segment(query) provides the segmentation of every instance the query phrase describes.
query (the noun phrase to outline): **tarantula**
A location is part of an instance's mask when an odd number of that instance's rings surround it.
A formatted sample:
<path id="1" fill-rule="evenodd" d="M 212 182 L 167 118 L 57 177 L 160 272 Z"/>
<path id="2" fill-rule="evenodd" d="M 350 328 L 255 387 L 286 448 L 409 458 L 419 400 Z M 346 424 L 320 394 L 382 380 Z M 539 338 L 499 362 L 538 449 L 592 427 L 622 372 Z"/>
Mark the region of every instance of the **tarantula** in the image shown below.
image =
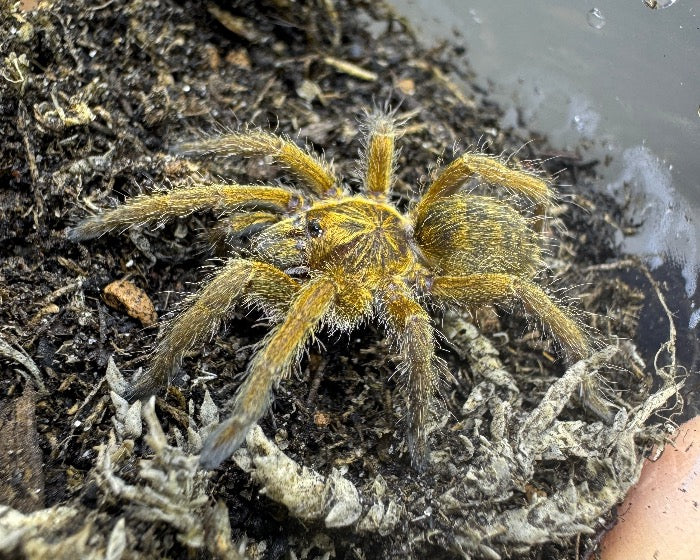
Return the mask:
<path id="1" fill-rule="evenodd" d="M 165 328 L 146 371 L 128 390 L 129 399 L 150 395 L 172 378 L 187 350 L 207 342 L 237 305 L 259 306 L 275 324 L 249 363 L 247 375 L 234 397 L 231 415 L 211 432 L 203 447 L 199 461 L 204 468 L 215 468 L 239 447 L 249 429 L 269 408 L 273 390 L 299 359 L 309 339 L 323 327 L 349 332 L 364 320 L 379 319 L 397 350 L 400 370 L 408 386 L 407 442 L 413 466 L 423 468 L 428 454 L 428 420 L 440 376 L 433 323 L 424 305 L 476 307 L 519 300 L 528 312 L 543 323 L 572 359 L 589 354 L 589 340 L 575 320 L 532 280 L 543 267 L 536 223 L 551 197 L 546 182 L 530 173 L 509 168 L 494 157 L 466 152 L 444 168 L 408 212 L 402 213 L 390 202 L 396 154 L 395 141 L 400 130 L 391 115 L 381 113 L 368 117 L 362 167 L 364 176 L 361 193 L 352 194 L 334 174 L 330 164 L 287 138 L 259 130 L 233 133 L 185 145 L 186 151 L 232 156 L 267 157 L 295 174 L 299 187 L 209 183 L 194 179 L 189 186 L 137 197 L 116 208 L 81 221 L 69 234 L 73 240 L 87 240 L 111 231 L 166 220 L 209 209 L 219 211 L 232 252 L 230 258 L 202 289 L 187 301 L 182 312 Z M 473 176 L 535 202 L 538 211 L 528 218 L 506 200 L 463 192 L 460 188 Z"/>

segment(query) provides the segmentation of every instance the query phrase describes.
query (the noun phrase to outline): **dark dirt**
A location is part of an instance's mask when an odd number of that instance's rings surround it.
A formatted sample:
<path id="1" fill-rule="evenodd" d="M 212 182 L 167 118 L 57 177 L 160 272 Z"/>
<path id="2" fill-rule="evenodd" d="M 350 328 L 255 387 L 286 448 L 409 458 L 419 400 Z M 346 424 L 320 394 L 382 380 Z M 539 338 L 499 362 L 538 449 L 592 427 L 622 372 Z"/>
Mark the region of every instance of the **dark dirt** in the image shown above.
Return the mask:
<path id="1" fill-rule="evenodd" d="M 102 291 L 108 283 L 126 277 L 150 296 L 160 317 L 166 315 L 207 276 L 208 255 L 201 234 L 213 216 L 194 216 L 158 229 L 105 237 L 78 245 L 66 239 L 66 230 L 79 219 L 128 196 L 178 181 L 188 170 L 171 152 L 177 144 L 206 133 L 250 123 L 304 139 L 334 162 L 338 175 L 352 178 L 360 140 L 358 120 L 368 107 L 390 105 L 408 118 L 398 163 L 396 197 L 404 206 L 427 181 L 439 158 L 451 159 L 454 146 L 516 156 L 514 162 L 540 161 L 561 196 L 552 224 L 566 226 L 560 242 L 551 245 L 559 273 L 555 287 L 572 286 L 603 340 L 615 336 L 635 338 L 645 279 L 630 284 L 631 269 L 585 272 L 590 267 L 619 259 L 612 241 L 616 228 L 628 228 L 617 205 L 594 190 L 596 162 L 584 161 L 575 153 L 553 155 L 543 136 L 520 137 L 498 128 L 500 112 L 481 91 L 455 89 L 453 77 L 469 82 L 469 75 L 457 75 L 452 59 L 466 55 L 446 45 L 428 52 L 418 45 L 404 25 L 375 2 L 289 2 L 283 0 L 207 3 L 164 0 L 90 3 L 82 2 L 48 2 L 31 11 L 15 11 L 4 1 L 0 19 L 0 150 L 0 336 L 10 347 L 23 349 L 39 369 L 46 391 L 34 394 L 26 369 L 7 356 L 0 358 L 0 427 L 28 456 L 14 462 L 0 461 L 0 501 L 24 511 L 68 503 L 106 511 L 88 474 L 112 427 L 105 368 L 110 355 L 127 375 L 144 365 L 158 331 L 105 304 Z M 321 472 L 345 464 L 352 476 L 388 472 L 398 480 L 414 477 L 404 453 L 390 452 L 403 437 L 394 427 L 402 416 L 402 401 L 391 375 L 394 367 L 379 329 L 372 326 L 349 337 L 320 337 L 326 352 L 314 346 L 300 368 L 299 379 L 285 383 L 262 426 L 268 435 L 283 432 L 289 456 Z M 233 463 L 226 463 L 214 477 L 212 495 L 228 505 L 233 537 L 268 542 L 263 558 L 288 558 L 295 536 L 308 530 L 258 493 L 250 481 Z M 222 406 L 233 392 L 255 344 L 268 332 L 255 315 L 236 315 L 210 345 L 187 357 L 182 372 L 216 372 L 217 378 L 208 384 L 214 400 Z M 483 321 L 485 331 L 511 333 L 498 348 L 505 363 L 518 373 L 541 372 L 540 389 L 565 370 L 552 341 L 535 334 L 521 314 L 501 313 Z M 156 408 L 166 433 L 171 426 L 187 429 L 187 400 L 202 401 L 202 386 L 187 386 L 194 374 L 183 373 L 159 397 Z M 366 538 L 340 534 L 334 546 L 338 558 L 388 558 L 401 535 Z M 215 171 L 228 178 L 285 179 L 256 161 L 233 161 Z M 523 557 L 573 557 L 581 541 L 547 544 Z M 167 537 L 167 525 L 150 530 L 163 537 L 159 556 L 178 557 L 184 546 Z M 453 371 L 469 369 L 446 347 L 443 354 Z M 341 69 L 325 56 L 352 63 L 374 75 Z M 413 550 L 416 558 L 435 550 L 428 539 Z M 38 443 L 44 465 L 31 456 Z M 465 390 L 457 384 L 450 392 L 458 397 Z M 27 490 L 42 487 L 28 499 Z"/>

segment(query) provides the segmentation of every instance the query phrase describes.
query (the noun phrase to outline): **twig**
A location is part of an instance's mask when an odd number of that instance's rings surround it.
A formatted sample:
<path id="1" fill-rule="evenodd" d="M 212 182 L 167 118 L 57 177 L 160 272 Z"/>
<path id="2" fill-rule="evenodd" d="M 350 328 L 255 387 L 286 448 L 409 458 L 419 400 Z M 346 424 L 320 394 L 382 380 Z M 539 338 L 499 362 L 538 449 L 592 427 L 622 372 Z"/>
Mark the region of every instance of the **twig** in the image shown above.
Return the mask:
<path id="1" fill-rule="evenodd" d="M 327 56 L 322 59 L 326 64 L 334 68 L 339 71 L 359 79 L 367 81 L 375 81 L 378 79 L 378 75 L 374 72 L 370 71 L 350 62 L 333 57 Z"/>
<path id="2" fill-rule="evenodd" d="M 42 373 L 31 358 L 23 349 L 17 350 L 0 337 L 0 355 L 15 361 L 22 365 L 32 376 L 28 375 L 20 370 L 20 372 L 29 382 L 33 381 L 39 389 L 41 393 L 45 393 L 46 389 L 42 379 Z"/>

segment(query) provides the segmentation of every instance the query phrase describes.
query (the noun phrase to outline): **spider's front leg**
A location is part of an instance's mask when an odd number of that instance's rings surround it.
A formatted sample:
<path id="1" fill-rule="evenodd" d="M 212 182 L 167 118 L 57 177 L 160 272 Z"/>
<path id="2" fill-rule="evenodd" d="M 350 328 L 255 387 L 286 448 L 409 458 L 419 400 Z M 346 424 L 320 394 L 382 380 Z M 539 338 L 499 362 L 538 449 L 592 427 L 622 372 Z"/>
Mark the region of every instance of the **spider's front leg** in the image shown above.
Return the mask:
<path id="1" fill-rule="evenodd" d="M 540 288 L 528 280 L 510 274 L 496 273 L 481 273 L 462 276 L 437 276 L 426 283 L 427 293 L 441 303 L 463 306 L 478 307 L 488 304 L 508 303 L 514 299 L 520 300 L 528 312 L 534 315 L 548 329 L 569 355 L 570 358 L 576 360 L 587 357 L 591 352 L 588 338 L 573 318 L 561 308 Z"/>
<path id="2" fill-rule="evenodd" d="M 394 145 L 397 134 L 393 120 L 389 115 L 377 114 L 370 119 L 368 124 L 369 128 L 366 143 L 366 148 L 364 156 L 366 168 L 364 182 L 364 189 L 368 195 L 378 200 L 387 200 L 392 186 L 396 153 Z"/>
<path id="3" fill-rule="evenodd" d="M 328 163 L 308 150 L 304 150 L 288 139 L 263 131 L 254 131 L 250 132 L 236 132 L 203 140 L 186 143 L 180 146 L 180 150 L 185 153 L 224 156 L 261 157 L 271 156 L 275 161 L 287 167 L 302 183 L 308 190 L 316 196 L 323 198 L 336 196 L 340 193 L 339 183 Z"/>
<path id="4" fill-rule="evenodd" d="M 268 312 L 281 311 L 292 301 L 300 285 L 289 276 L 275 267 L 261 262 L 242 259 L 231 259 L 212 279 L 205 287 L 189 298 L 183 311 L 165 328 L 165 333 L 158 343 L 148 368 L 139 380 L 127 390 L 126 399 L 138 398 L 155 393 L 159 388 L 167 383 L 179 366 L 183 357 L 191 348 L 203 344 L 215 334 L 221 323 L 243 299 L 267 308 Z"/>
<path id="5" fill-rule="evenodd" d="M 303 202 L 300 196 L 286 189 L 271 186 L 215 184 L 196 183 L 188 187 L 179 187 L 163 193 L 138 196 L 113 209 L 85 219 L 68 232 L 69 238 L 75 242 L 94 238 L 109 232 L 134 226 L 165 222 L 174 218 L 187 216 L 197 211 L 213 209 L 227 211 L 249 208 L 264 208 L 279 214 L 290 213 L 302 206 Z"/>
<path id="6" fill-rule="evenodd" d="M 413 467 L 420 471 L 425 467 L 428 457 L 428 426 L 434 394 L 437 390 L 439 380 L 437 359 L 435 353 L 434 332 L 430 316 L 415 300 L 400 280 L 393 283 L 380 293 L 380 309 L 391 337 L 399 350 L 400 370 L 408 375 L 408 446 Z"/>
<path id="7" fill-rule="evenodd" d="M 292 364 L 303 350 L 307 342 L 331 308 L 337 293 L 335 283 L 328 277 L 319 277 L 309 281 L 300 289 L 289 308 L 285 319 L 272 330 L 250 364 L 246 379 L 240 387 L 234 399 L 233 409 L 229 418 L 217 426 L 205 442 L 200 457 L 200 463 L 204 468 L 213 469 L 230 456 L 241 444 L 250 428 L 268 409 L 274 387 L 288 374 Z"/>

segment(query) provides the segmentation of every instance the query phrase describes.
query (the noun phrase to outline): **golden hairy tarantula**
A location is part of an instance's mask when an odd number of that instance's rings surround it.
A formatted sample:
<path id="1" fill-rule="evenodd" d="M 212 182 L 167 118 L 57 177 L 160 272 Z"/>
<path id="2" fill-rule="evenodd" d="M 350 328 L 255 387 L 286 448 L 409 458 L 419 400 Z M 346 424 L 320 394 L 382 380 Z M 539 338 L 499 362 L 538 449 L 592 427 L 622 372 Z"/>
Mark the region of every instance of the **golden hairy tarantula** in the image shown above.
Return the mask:
<path id="1" fill-rule="evenodd" d="M 530 314 L 539 319 L 572 359 L 589 354 L 589 342 L 580 325 L 532 281 L 542 265 L 536 222 L 541 219 L 551 194 L 545 182 L 534 175 L 507 167 L 493 157 L 468 152 L 447 165 L 407 213 L 400 212 L 390 201 L 395 159 L 395 142 L 399 129 L 391 116 L 381 113 L 368 117 L 363 164 L 363 185 L 360 194 L 352 194 L 334 174 L 329 163 L 283 137 L 261 131 L 237 132 L 183 146 L 185 151 L 245 157 L 268 157 L 293 172 L 300 187 L 208 183 L 195 180 L 188 186 L 156 194 L 138 196 L 116 208 L 82 221 L 69 234 L 73 240 L 86 240 L 114 230 L 181 217 L 200 210 L 216 209 L 227 229 L 233 255 L 198 293 L 190 297 L 181 313 L 164 330 L 147 370 L 128 391 L 130 399 L 151 394 L 170 380 L 188 349 L 206 343 L 237 305 L 259 306 L 275 324 L 249 364 L 247 374 L 234 399 L 230 417 L 216 427 L 204 444 L 200 459 L 204 468 L 215 468 L 239 447 L 249 429 L 268 409 L 274 388 L 289 372 L 316 331 L 324 327 L 348 332 L 364 320 L 379 319 L 398 352 L 400 374 L 405 376 L 408 397 L 407 442 L 414 467 L 424 467 L 428 453 L 427 425 L 439 378 L 440 362 L 436 357 L 434 327 L 425 305 L 476 307 L 519 300 Z M 473 176 L 535 202 L 537 211 L 527 218 L 505 200 L 463 192 L 460 187 Z M 244 246 L 234 240 L 249 239 Z"/>

